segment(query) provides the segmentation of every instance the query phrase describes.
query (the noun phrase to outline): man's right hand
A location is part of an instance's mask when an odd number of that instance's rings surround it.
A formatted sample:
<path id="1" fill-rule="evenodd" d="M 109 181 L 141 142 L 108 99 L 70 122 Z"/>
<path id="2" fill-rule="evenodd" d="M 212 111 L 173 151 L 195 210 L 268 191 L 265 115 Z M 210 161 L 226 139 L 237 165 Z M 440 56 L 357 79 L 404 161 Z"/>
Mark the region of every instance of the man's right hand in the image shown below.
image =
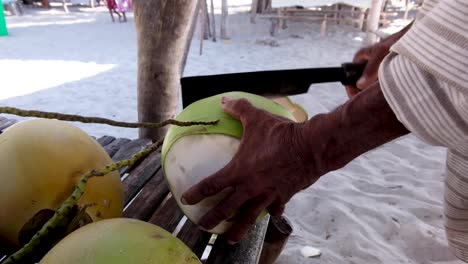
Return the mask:
<path id="1" fill-rule="evenodd" d="M 378 69 L 380 64 L 389 52 L 390 46 L 385 43 L 381 42 L 374 45 L 360 49 L 355 55 L 352 62 L 363 62 L 367 61 L 366 67 L 365 67 L 362 75 L 357 82 L 355 87 L 350 85 L 346 86 L 345 85 L 347 93 L 350 98 L 368 87 L 372 84 L 377 80 Z"/>
<path id="2" fill-rule="evenodd" d="M 346 90 L 349 97 L 352 97 L 361 91 L 371 86 L 378 78 L 378 70 L 380 65 L 384 58 L 388 55 L 390 51 L 390 47 L 400 39 L 411 27 L 413 23 L 411 23 L 402 30 L 386 38 L 380 42 L 368 47 L 363 48 L 358 51 L 353 58 L 353 62 L 362 62 L 367 61 L 367 64 L 360 79 L 357 81 L 356 86 L 346 86 Z"/>

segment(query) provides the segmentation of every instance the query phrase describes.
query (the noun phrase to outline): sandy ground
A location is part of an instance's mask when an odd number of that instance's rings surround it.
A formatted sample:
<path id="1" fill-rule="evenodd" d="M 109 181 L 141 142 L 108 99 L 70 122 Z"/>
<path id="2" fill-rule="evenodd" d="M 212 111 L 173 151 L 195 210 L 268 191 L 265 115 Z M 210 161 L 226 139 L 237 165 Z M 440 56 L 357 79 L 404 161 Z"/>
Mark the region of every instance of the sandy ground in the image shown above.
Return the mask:
<path id="1" fill-rule="evenodd" d="M 351 163 L 342 170 L 330 173 L 310 188 L 296 195 L 288 205 L 286 213 L 294 226 L 294 231 L 278 263 L 459 263 L 448 251 L 443 228 L 442 207 L 445 149 L 431 147 L 410 135 L 364 155 Z M 0 105 L 111 118 L 128 121 L 136 121 L 136 41 L 132 14 L 128 15 L 129 23 L 112 23 L 104 8 L 79 8 L 66 15 L 59 7 L 48 11 L 27 10 L 28 14 L 21 17 L 6 17 L 11 35 L 0 39 Z M 325 38 L 320 37 L 318 24 L 290 23 L 288 28 L 271 40 L 268 22 L 260 20 L 254 25 L 250 24 L 248 14 L 240 13 L 229 16 L 229 40 L 215 42 L 205 41 L 203 55 L 199 55 L 198 32 L 192 44 L 184 76 L 258 70 L 329 66 L 335 66 L 350 60 L 362 43 L 363 34 L 343 25 L 330 27 Z M 312 85 L 308 94 L 293 97 L 295 101 L 301 103 L 310 115 L 332 110 L 347 99 L 343 89 L 339 84 Z M 137 130 L 110 127 L 105 125 L 87 125 L 76 123 L 93 136 L 110 135 L 133 138 L 137 136 Z M 303 246 L 313 246 L 323 251 L 319 258 L 306 259 L 299 253 Z M 262 44 L 274 41 L 278 47 Z M 398 23 L 393 29 L 401 27 Z"/>

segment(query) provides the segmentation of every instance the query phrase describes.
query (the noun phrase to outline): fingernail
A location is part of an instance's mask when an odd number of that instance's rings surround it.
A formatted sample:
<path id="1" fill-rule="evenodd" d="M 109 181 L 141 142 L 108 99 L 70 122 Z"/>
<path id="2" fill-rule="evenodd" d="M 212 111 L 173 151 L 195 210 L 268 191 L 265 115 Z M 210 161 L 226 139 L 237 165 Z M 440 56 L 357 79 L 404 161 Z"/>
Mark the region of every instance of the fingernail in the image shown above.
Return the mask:
<path id="1" fill-rule="evenodd" d="M 180 199 L 182 204 L 184 205 L 188 205 L 188 204 L 185 198 L 184 197 L 180 197 L 182 198 Z"/>
<path id="2" fill-rule="evenodd" d="M 228 240 L 227 243 L 232 246 L 233 245 L 237 244 L 237 242 L 232 240 Z"/>
<path id="3" fill-rule="evenodd" d="M 224 96 L 223 98 L 222 96 L 221 103 L 224 104 L 232 100 L 231 98 Z"/>

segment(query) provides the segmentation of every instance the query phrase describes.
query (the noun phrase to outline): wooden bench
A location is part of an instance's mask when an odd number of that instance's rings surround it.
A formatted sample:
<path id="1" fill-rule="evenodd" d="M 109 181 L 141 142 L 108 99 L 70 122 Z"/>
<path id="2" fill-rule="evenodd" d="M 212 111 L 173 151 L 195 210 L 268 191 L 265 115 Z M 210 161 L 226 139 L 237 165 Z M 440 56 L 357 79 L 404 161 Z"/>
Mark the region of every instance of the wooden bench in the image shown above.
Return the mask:
<path id="1" fill-rule="evenodd" d="M 231 247 L 221 238 L 201 230 L 184 216 L 170 192 L 164 180 L 160 162 L 161 153 L 159 151 L 153 153 L 132 168 L 122 168 L 120 172 L 125 192 L 125 204 L 123 216 L 129 218 L 134 218 L 155 224 L 167 230 L 184 242 L 206 264 L 223 263 L 241 263 L 252 264 L 259 263 L 269 220 L 268 215 L 251 228 L 246 238 L 237 245 Z M 147 139 L 138 139 L 132 140 L 124 138 L 117 138 L 110 136 L 104 136 L 97 139 L 114 161 L 126 159 L 143 149 L 152 142 Z M 17 122 L 0 116 L 0 132 Z M 287 225 L 286 232 L 290 235 L 291 231 Z M 278 233 L 272 231 L 270 237 Z M 0 248 L 0 261 L 3 255 Z M 264 259 L 272 258 L 263 256 Z M 271 226 L 268 230 L 274 230 Z M 269 261 L 261 261 L 266 264 Z M 277 250 L 281 251 L 282 246 Z"/>
<path id="2" fill-rule="evenodd" d="M 364 26 L 367 21 L 367 9 L 341 4 L 335 4 L 330 6 L 323 6 L 312 8 L 300 8 L 294 7 L 282 8 L 278 8 L 273 12 L 269 14 L 259 15 L 259 19 L 269 19 L 271 22 L 270 33 L 273 37 L 280 29 L 286 29 L 286 21 L 317 22 L 321 23 L 321 34 L 324 35 L 328 22 L 335 22 L 338 24 L 350 25 L 355 28 L 360 30 L 364 30 Z M 387 26 L 390 22 L 390 18 L 398 15 L 398 12 L 381 12 L 380 24 L 383 26 Z"/>

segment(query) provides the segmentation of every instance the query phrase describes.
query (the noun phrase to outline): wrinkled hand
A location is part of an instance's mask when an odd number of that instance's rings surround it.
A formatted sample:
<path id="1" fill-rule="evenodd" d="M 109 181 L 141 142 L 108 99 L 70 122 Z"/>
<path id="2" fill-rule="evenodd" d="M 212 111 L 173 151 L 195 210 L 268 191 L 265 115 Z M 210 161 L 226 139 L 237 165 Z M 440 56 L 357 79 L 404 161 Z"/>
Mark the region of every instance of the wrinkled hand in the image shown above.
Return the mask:
<path id="1" fill-rule="evenodd" d="M 241 121 L 244 129 L 243 136 L 238 151 L 231 161 L 225 167 L 186 191 L 183 196 L 182 202 L 188 204 L 195 204 L 224 190 L 228 193 L 224 200 L 205 215 L 198 224 L 208 230 L 214 227 L 237 211 L 239 212 L 232 227 L 226 234 L 226 239 L 232 244 L 240 240 L 255 222 L 258 216 L 266 207 L 271 215 L 281 215 L 285 205 L 295 193 L 309 186 L 318 179 L 311 174 L 311 163 L 307 159 L 308 148 L 302 143 L 305 136 L 303 129 L 304 124 L 296 123 L 255 108 L 246 99 L 234 100 L 223 97 L 222 107 L 227 113 Z"/>
<path id="2" fill-rule="evenodd" d="M 396 43 L 399 39 L 405 35 L 407 31 L 411 29 L 413 22 L 411 22 L 404 28 L 400 31 L 394 34 L 387 37 L 380 42 L 368 47 L 359 50 L 355 55 L 352 62 L 362 62 L 367 61 L 367 64 L 360 79 L 357 81 L 356 86 L 346 86 L 346 90 L 349 97 L 352 97 L 361 91 L 368 88 L 377 81 L 378 77 L 378 71 L 379 67 L 385 56 L 389 54 L 391 46 Z"/>
<path id="3" fill-rule="evenodd" d="M 360 79 L 357 81 L 356 86 L 346 86 L 346 90 L 349 97 L 351 98 L 362 90 L 366 89 L 378 79 L 378 70 L 381 63 L 385 57 L 389 53 L 390 45 L 384 42 L 382 43 L 378 43 L 374 45 L 364 48 L 360 49 L 355 55 L 352 62 L 362 62 L 367 61 L 367 64 Z"/>

